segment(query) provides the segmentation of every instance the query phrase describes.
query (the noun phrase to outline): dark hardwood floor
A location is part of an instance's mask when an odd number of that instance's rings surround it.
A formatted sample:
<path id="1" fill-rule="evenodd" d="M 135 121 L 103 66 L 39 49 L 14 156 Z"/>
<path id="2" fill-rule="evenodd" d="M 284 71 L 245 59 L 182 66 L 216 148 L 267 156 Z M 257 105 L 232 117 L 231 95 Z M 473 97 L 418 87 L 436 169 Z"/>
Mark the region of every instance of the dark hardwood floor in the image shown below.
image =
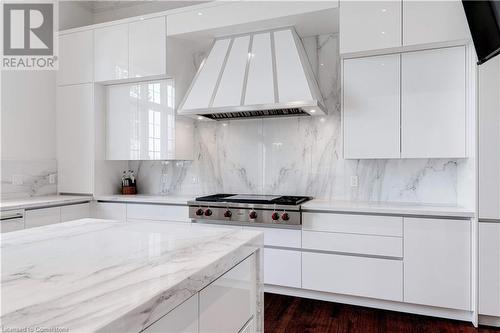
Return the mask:
<path id="1" fill-rule="evenodd" d="M 474 328 L 471 323 L 402 313 L 340 304 L 280 295 L 265 293 L 265 333 L 401 333 L 487 333 L 500 332 L 500 329 L 486 327 Z"/>

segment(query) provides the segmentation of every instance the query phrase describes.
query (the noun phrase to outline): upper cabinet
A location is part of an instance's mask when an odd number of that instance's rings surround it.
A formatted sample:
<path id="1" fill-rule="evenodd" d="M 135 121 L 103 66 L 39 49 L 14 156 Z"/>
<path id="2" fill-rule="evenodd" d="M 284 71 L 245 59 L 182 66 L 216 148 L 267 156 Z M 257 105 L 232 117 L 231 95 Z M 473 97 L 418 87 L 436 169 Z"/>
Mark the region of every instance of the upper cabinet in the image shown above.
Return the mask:
<path id="1" fill-rule="evenodd" d="M 467 158 L 466 145 L 466 86 L 466 46 L 453 47 L 389 55 L 344 59 L 343 63 L 344 141 L 344 158 L 349 159 L 390 158 Z"/>
<path id="2" fill-rule="evenodd" d="M 144 77 L 156 75 L 161 75 L 166 73 L 166 28 L 165 17 L 161 17 L 134 22 L 129 24 L 129 78 L 140 77 Z"/>
<path id="3" fill-rule="evenodd" d="M 58 85 L 63 85 L 87 83 L 91 83 L 93 80 L 93 30 L 88 30 L 79 32 L 62 35 L 59 38 L 59 68 L 57 75 Z"/>
<path id="4" fill-rule="evenodd" d="M 401 9 L 402 5 L 401 1 L 349 1 L 345 0 L 340 2 L 339 18 L 340 22 L 340 53 L 351 53 L 363 51 L 398 47 L 401 46 L 401 28 L 402 20 L 401 15 L 402 11 Z"/>
<path id="5" fill-rule="evenodd" d="M 469 40 L 471 38 L 463 6 L 461 1 L 411 1 L 403 0 L 403 45 L 411 45 Z"/>
<path id="6" fill-rule="evenodd" d="M 95 64 L 94 71 L 95 81 L 99 82 L 150 76 L 165 75 L 166 69 L 166 25 L 164 17 L 160 17 L 151 19 L 94 29 L 94 54 Z"/>
<path id="7" fill-rule="evenodd" d="M 466 157 L 466 52 L 464 46 L 406 53 L 402 54 L 402 83 L 401 122 L 402 158 L 457 158 Z"/>
<path id="8" fill-rule="evenodd" d="M 461 1 L 456 0 L 446 1 L 419 1 L 415 0 L 383 1 L 365 1 L 343 0 L 340 3 L 340 54 L 355 54 L 360 52 L 367 53 L 387 49 L 402 49 L 419 45 L 433 44 L 437 45 L 441 43 L 448 44 L 452 42 L 459 43 L 470 39 L 470 34 Z"/>

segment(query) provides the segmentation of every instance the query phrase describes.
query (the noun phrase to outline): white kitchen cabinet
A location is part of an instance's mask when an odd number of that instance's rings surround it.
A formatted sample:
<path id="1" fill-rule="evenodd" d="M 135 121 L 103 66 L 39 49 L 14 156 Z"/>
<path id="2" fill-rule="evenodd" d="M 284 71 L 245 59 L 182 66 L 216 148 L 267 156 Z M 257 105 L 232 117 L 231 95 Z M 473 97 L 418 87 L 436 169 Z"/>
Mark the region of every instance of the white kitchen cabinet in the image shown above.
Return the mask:
<path id="1" fill-rule="evenodd" d="M 199 295 L 196 294 L 190 298 L 147 328 L 141 332 L 146 333 L 198 333 L 198 317 L 199 313 L 198 308 Z"/>
<path id="2" fill-rule="evenodd" d="M 167 221 L 184 222 L 188 223 L 191 221 L 189 217 L 189 210 L 188 206 L 176 205 L 168 205 L 146 204 L 134 204 L 127 204 L 127 220 L 133 219 L 136 220 L 146 220 Z"/>
<path id="3" fill-rule="evenodd" d="M 479 223 L 479 314 L 500 317 L 500 223 Z"/>
<path id="4" fill-rule="evenodd" d="M 448 308 L 470 311 L 471 307 L 471 224 L 470 220 L 433 219 L 428 218 L 404 218 L 404 301 L 410 303 Z"/>
<path id="5" fill-rule="evenodd" d="M 57 79 L 59 85 L 90 83 L 93 81 L 93 75 L 94 71 L 93 64 L 94 54 L 93 29 L 69 34 L 61 35 L 59 38 L 59 69 L 57 72 Z"/>
<path id="6" fill-rule="evenodd" d="M 125 203 L 100 202 L 93 202 L 91 208 L 91 216 L 94 218 L 104 219 L 108 219 L 122 221 L 126 221 L 127 217 L 127 209 Z"/>
<path id="7" fill-rule="evenodd" d="M 256 255 L 253 254 L 216 280 L 199 293 L 199 332 L 214 333 L 231 333 L 240 332 L 251 318 L 256 315 L 256 309 L 255 307 L 257 294 L 256 285 Z"/>
<path id="8" fill-rule="evenodd" d="M 373 298 L 397 301 L 403 301 L 403 265 L 401 260 L 395 260 L 363 257 L 322 253 L 302 252 L 302 288 L 319 291 Z"/>
<path id="9" fill-rule="evenodd" d="M 120 24 L 106 27 L 98 28 L 94 30 L 94 57 L 95 61 L 94 72 L 94 77 L 96 82 L 121 79 L 125 79 L 129 77 L 129 28 L 128 24 Z"/>
<path id="10" fill-rule="evenodd" d="M 164 75 L 166 72 L 166 27 L 165 16 L 133 22 L 129 24 L 129 78 L 140 77 L 144 77 L 156 75 Z"/>
<path id="11" fill-rule="evenodd" d="M 44 208 L 29 210 L 25 211 L 25 228 L 30 228 L 53 224 L 61 222 L 61 212 L 60 207 L 50 207 L 48 208 Z"/>
<path id="12" fill-rule="evenodd" d="M 245 226 L 244 229 L 256 231 L 260 231 L 264 233 L 264 246 L 270 246 L 292 248 L 300 249 L 301 245 L 301 231 L 299 230 L 279 228 L 267 227 L 249 227 Z"/>
<path id="13" fill-rule="evenodd" d="M 89 194 L 93 193 L 94 159 L 94 115 L 93 84 L 82 84 L 80 85 L 62 86 L 57 88 L 57 117 L 56 121 L 57 129 L 57 142 L 58 192 L 63 193 L 72 193 Z"/>
<path id="14" fill-rule="evenodd" d="M 14 231 L 20 230 L 24 229 L 24 210 L 20 209 L 22 210 L 0 211 L 0 233 L 4 233 Z"/>
<path id="15" fill-rule="evenodd" d="M 301 251 L 297 250 L 293 250 L 270 248 L 264 248 L 264 282 L 265 284 L 299 288 L 301 287 Z"/>
<path id="16" fill-rule="evenodd" d="M 479 66 L 479 85 L 478 90 L 479 98 L 479 132 L 479 219 L 485 219 L 500 220 L 500 111 L 500 56 L 498 56 Z"/>
<path id="17" fill-rule="evenodd" d="M 61 211 L 61 222 L 63 222 L 86 218 L 90 217 L 90 203 L 81 203 L 83 204 L 78 204 L 63 206 L 60 207 Z"/>
<path id="18" fill-rule="evenodd" d="M 401 158 L 466 158 L 466 53 L 465 46 L 455 47 L 412 52 L 402 54 L 402 78 L 401 87 L 402 91 L 401 110 Z"/>
<path id="19" fill-rule="evenodd" d="M 466 17 L 461 1 L 456 0 L 448 1 L 432 1 L 410 0 L 403 0 L 403 45 L 407 46 L 421 44 L 440 43 L 444 42 L 457 41 L 463 42 L 470 40 L 470 34 Z"/>
<path id="20" fill-rule="evenodd" d="M 344 108 L 343 112 L 344 132 L 344 155 L 346 159 L 371 158 L 400 158 L 400 54 L 388 55 L 344 60 L 343 71 L 343 94 Z"/>
<path id="21" fill-rule="evenodd" d="M 402 26 L 402 5 L 401 1 L 355 1 L 348 0 L 344 1 L 340 1 L 339 15 L 340 25 L 340 54 L 389 48 L 400 47 L 402 44 L 401 32 Z"/>

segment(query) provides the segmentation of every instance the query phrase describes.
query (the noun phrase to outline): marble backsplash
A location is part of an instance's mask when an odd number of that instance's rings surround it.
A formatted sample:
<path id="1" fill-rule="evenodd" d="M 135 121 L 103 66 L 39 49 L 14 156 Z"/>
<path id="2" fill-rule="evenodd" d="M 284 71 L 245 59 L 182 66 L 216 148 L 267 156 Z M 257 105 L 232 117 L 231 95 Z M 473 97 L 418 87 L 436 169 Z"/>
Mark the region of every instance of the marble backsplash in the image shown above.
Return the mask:
<path id="1" fill-rule="evenodd" d="M 415 202 L 442 204 L 457 204 L 458 171 L 463 160 L 441 159 L 348 160 L 342 158 L 341 116 L 340 109 L 340 70 L 337 35 L 323 35 L 302 39 L 329 112 L 327 116 L 318 117 L 236 120 L 224 122 L 198 121 L 195 126 L 195 155 L 193 161 L 130 161 L 128 167 L 136 171 L 138 178 L 139 194 L 165 194 L 196 195 L 220 192 L 308 195 L 318 198 L 333 198 L 343 200 Z M 358 176 L 359 182 L 357 187 L 351 187 L 351 176 Z"/>
<path id="2" fill-rule="evenodd" d="M 35 160 L 31 161 L 11 160 L 1 160 L 1 188 L 0 195 L 2 200 L 31 197 L 32 196 L 48 195 L 57 193 L 57 163 L 55 159 L 53 160 Z M 54 181 L 54 183 L 51 183 L 51 174 Z"/>

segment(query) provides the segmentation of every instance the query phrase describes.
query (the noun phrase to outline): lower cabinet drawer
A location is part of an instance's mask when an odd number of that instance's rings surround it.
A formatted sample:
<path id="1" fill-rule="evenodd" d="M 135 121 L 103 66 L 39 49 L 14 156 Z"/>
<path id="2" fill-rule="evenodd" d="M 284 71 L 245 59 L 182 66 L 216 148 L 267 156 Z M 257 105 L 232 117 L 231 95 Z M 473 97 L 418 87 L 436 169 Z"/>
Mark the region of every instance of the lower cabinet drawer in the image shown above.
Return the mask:
<path id="1" fill-rule="evenodd" d="M 249 227 L 245 226 L 244 229 L 259 231 L 264 232 L 264 245 L 267 246 L 286 247 L 299 249 L 301 246 L 301 231 L 299 230 L 265 227 Z"/>
<path id="2" fill-rule="evenodd" d="M 189 215 L 188 206 L 172 205 L 139 204 L 127 204 L 127 219 L 138 219 L 157 220 L 184 222 L 190 222 Z"/>
<path id="3" fill-rule="evenodd" d="M 299 251 L 268 248 L 264 248 L 264 283 L 267 284 L 299 288 L 301 287 L 301 252 Z"/>
<path id="4" fill-rule="evenodd" d="M 147 328 L 141 332 L 143 333 L 198 333 L 198 294 L 196 294 L 190 298 Z"/>
<path id="5" fill-rule="evenodd" d="M 243 261 L 229 271 L 213 282 L 199 293 L 199 332 L 210 333 L 233 333 L 240 332 L 249 320 L 255 315 L 256 311 L 255 305 L 257 293 L 255 280 L 256 278 L 256 258 L 254 254 Z"/>
<path id="6" fill-rule="evenodd" d="M 302 252 L 302 287 L 306 289 L 365 297 L 382 299 L 396 301 L 403 301 L 403 263 L 399 260 L 382 259 L 330 254 Z"/>
<path id="7" fill-rule="evenodd" d="M 90 216 L 90 204 L 88 203 L 81 203 L 83 204 L 78 204 L 63 206 L 61 208 L 61 222 L 71 221 L 74 220 L 91 217 Z"/>
<path id="8" fill-rule="evenodd" d="M 302 244 L 304 249 L 317 250 L 358 254 L 374 255 L 401 258 L 403 255 L 403 239 L 400 237 L 394 237 L 370 235 L 351 234 L 308 231 L 302 231 Z"/>
<path id="9" fill-rule="evenodd" d="M 25 211 L 25 228 L 29 228 L 36 227 L 58 223 L 61 221 L 61 211 L 60 207 L 51 207 L 49 208 L 45 208 L 29 210 Z"/>
<path id="10" fill-rule="evenodd" d="M 122 221 L 126 221 L 127 215 L 126 208 L 126 204 L 122 203 L 100 202 L 93 202 L 91 206 L 91 215 L 93 218 L 104 219 L 108 219 Z"/>

